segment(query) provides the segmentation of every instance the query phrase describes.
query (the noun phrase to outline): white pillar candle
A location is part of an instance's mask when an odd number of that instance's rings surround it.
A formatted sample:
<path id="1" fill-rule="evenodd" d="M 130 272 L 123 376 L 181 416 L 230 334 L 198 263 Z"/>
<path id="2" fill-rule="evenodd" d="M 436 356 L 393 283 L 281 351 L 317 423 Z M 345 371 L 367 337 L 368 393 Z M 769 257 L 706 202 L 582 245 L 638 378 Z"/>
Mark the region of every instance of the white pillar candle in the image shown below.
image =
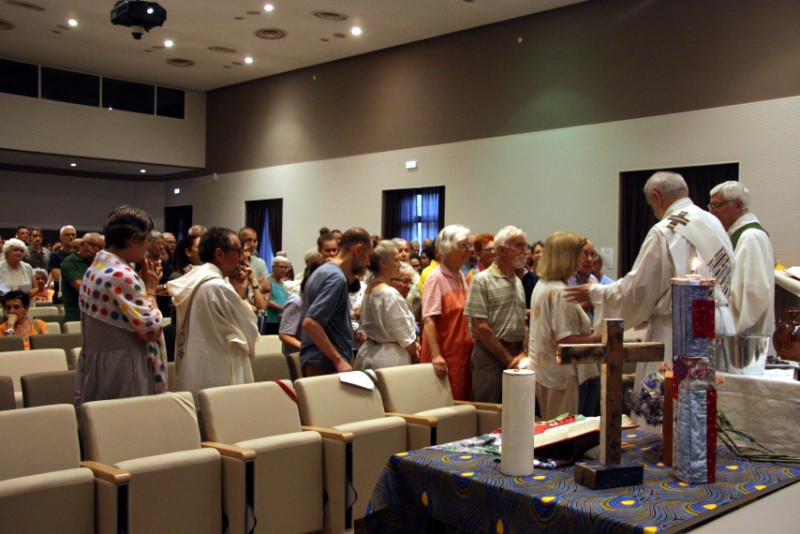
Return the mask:
<path id="1" fill-rule="evenodd" d="M 503 376 L 502 442 L 501 451 L 501 472 L 506 475 L 513 476 L 527 476 L 533 473 L 535 409 L 535 372 L 527 369 L 514 369 L 504 371 Z"/>

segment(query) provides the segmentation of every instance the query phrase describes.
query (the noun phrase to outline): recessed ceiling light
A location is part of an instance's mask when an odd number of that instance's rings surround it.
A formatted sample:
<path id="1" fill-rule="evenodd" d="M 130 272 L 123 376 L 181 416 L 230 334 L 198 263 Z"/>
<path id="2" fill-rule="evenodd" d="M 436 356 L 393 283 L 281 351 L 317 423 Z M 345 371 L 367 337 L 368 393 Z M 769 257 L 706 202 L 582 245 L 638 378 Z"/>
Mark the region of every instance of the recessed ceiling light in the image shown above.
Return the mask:
<path id="1" fill-rule="evenodd" d="M 269 40 L 275 40 L 284 38 L 289 34 L 285 30 L 278 28 L 262 28 L 254 31 L 254 35 L 259 38 Z"/>
<path id="2" fill-rule="evenodd" d="M 138 171 L 142 174 L 145 174 L 147 172 L 146 169 L 140 169 L 140 171 Z"/>
<path id="3" fill-rule="evenodd" d="M 267 3 L 264 7 L 264 11 L 268 12 L 272 12 L 274 9 L 274 5 Z"/>
<path id="4" fill-rule="evenodd" d="M 174 42 L 172 40 L 168 39 L 164 41 L 164 45 L 165 47 L 170 48 L 174 46 Z"/>
<path id="5" fill-rule="evenodd" d="M 245 57 L 244 60 L 246 64 L 252 64 L 253 62 L 253 58 L 248 56 L 249 57 Z"/>
<path id="6" fill-rule="evenodd" d="M 176 187 L 173 191 L 175 195 L 176 195 L 180 194 L 181 190 L 180 188 Z"/>
<path id="7" fill-rule="evenodd" d="M 353 26 L 351 29 L 351 34 L 354 36 L 359 36 L 362 34 L 362 30 L 361 28 L 357 26 Z"/>
<path id="8" fill-rule="evenodd" d="M 68 25 L 71 27 L 77 27 L 78 25 L 78 21 L 75 19 L 71 19 L 73 18 L 69 19 L 68 20 Z"/>
<path id="9" fill-rule="evenodd" d="M 71 167 L 76 167 L 77 165 L 77 163 L 73 162 L 71 163 L 70 164 Z"/>
<path id="10" fill-rule="evenodd" d="M 315 17 L 325 20 L 332 21 L 343 21 L 349 19 L 348 15 L 341 13 L 326 11 L 317 11 L 313 13 Z"/>

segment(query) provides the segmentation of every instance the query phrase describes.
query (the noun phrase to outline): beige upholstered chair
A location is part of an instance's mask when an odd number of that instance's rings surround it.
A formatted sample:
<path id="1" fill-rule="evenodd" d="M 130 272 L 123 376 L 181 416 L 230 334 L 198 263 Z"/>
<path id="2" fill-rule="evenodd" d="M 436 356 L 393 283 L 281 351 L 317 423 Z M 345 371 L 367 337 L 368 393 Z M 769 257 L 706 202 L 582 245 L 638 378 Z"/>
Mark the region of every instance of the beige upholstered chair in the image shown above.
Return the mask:
<path id="1" fill-rule="evenodd" d="M 251 362 L 255 382 L 265 382 L 277 380 L 291 380 L 291 374 L 288 362 L 285 356 L 278 351 L 277 353 L 263 354 L 256 353 Z"/>
<path id="2" fill-rule="evenodd" d="M 4 456 L 0 466 L 0 531 L 14 534 L 69 533 L 95 533 L 95 482 L 91 470 L 80 467 L 80 452 L 74 406 L 59 405 L 0 412 L 0 448 Z"/>
<path id="3" fill-rule="evenodd" d="M 67 355 L 70 369 L 76 369 L 78 360 L 80 356 L 82 349 L 81 347 L 74 347 L 67 352 Z"/>
<path id="4" fill-rule="evenodd" d="M 28 374 L 21 377 L 21 387 L 23 395 L 23 402 L 25 407 L 30 407 L 60 404 L 73 404 L 75 393 L 75 370 L 49 372 Z"/>
<path id="5" fill-rule="evenodd" d="M 163 532 L 220 533 L 222 528 L 221 460 L 216 449 L 201 447 L 197 416 L 191 394 L 183 392 L 84 403 L 81 408 L 81 425 L 84 441 L 85 465 L 96 473 L 98 502 L 97 534 L 122 532 L 137 533 Z"/>
<path id="6" fill-rule="evenodd" d="M 425 364 L 400 366 L 381 369 L 376 371 L 379 386 L 386 411 L 404 417 L 408 424 L 408 448 L 412 450 L 449 442 L 490 432 L 501 425 L 501 405 L 490 403 L 472 403 L 453 400 L 448 379 L 438 379 L 431 363 Z"/>
<path id="7" fill-rule="evenodd" d="M 255 355 L 281 353 L 282 351 L 282 343 L 280 340 L 278 335 L 263 335 L 255 342 Z"/>
<path id="8" fill-rule="evenodd" d="M 82 331 L 81 322 L 79 321 L 66 321 L 63 325 L 63 333 L 79 333 Z"/>
<path id="9" fill-rule="evenodd" d="M 49 335 L 57 335 L 61 334 L 61 325 L 57 322 L 45 322 L 45 329 L 44 334 Z M 33 336 L 36 337 L 38 336 Z"/>
<path id="10" fill-rule="evenodd" d="M 247 511 L 254 511 L 257 521 L 255 533 L 300 533 L 321 531 L 323 527 L 323 453 L 321 436 L 316 432 L 302 432 L 297 404 L 292 395 L 290 382 L 283 381 L 288 392 L 274 382 L 268 382 L 212 388 L 201 391 L 198 397 L 207 446 L 219 446 L 223 460 L 223 502 L 231 534 L 250 532 L 252 517 Z"/>
<path id="11" fill-rule="evenodd" d="M 0 375 L 10 376 L 14 384 L 15 396 L 17 407 L 23 407 L 23 400 L 20 377 L 27 374 L 54 371 L 67 371 L 67 359 L 62 349 L 40 349 L 38 350 L 0 352 Z"/>
<path id="12" fill-rule="evenodd" d="M 14 393 L 13 380 L 7 376 L 0 376 L 0 411 L 14 409 L 16 408 L 16 401 Z"/>
<path id="13" fill-rule="evenodd" d="M 68 356 L 73 348 L 80 348 L 83 342 L 82 333 L 59 333 L 57 334 L 48 334 L 33 336 L 30 337 L 30 343 L 31 349 L 62 348 Z M 70 356 L 68 363 L 73 362 Z M 74 364 L 69 367 L 74 369 Z"/>
<path id="14" fill-rule="evenodd" d="M 329 498 L 325 508 L 326 532 L 339 532 L 353 528 L 353 521 L 364 517 L 367 503 L 387 461 L 392 454 L 406 450 L 406 424 L 402 418 L 385 416 L 381 395 L 377 387 L 371 390 L 340 382 L 340 375 L 301 378 L 293 383 L 297 394 L 301 420 L 305 428 L 318 431 L 323 437 L 325 461 L 325 483 Z M 333 491 L 334 488 L 351 488 L 355 490 L 355 503 L 347 502 L 345 494 Z"/>
<path id="15" fill-rule="evenodd" d="M 59 309 L 55 306 L 35 306 L 29 308 L 29 316 L 34 318 L 38 317 L 42 317 L 48 315 L 57 315 L 60 313 Z"/>

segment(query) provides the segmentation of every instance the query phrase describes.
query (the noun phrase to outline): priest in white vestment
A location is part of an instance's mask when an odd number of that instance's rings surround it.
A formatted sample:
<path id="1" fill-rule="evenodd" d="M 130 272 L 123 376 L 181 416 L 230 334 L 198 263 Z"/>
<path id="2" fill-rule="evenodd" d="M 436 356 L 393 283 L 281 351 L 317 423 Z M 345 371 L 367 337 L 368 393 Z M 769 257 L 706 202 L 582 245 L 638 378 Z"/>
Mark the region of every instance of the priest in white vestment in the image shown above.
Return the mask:
<path id="1" fill-rule="evenodd" d="M 729 308 L 730 282 L 733 259 L 733 249 L 729 238 L 718 219 L 695 205 L 688 196 L 688 188 L 682 176 L 669 172 L 657 172 L 645 183 L 644 192 L 648 203 L 659 221 L 648 233 L 630 272 L 610 285 L 588 284 L 565 289 L 571 299 L 580 302 L 590 301 L 595 307 L 595 325 L 601 325 L 605 318 L 622 318 L 627 329 L 649 320 L 645 341 L 665 343 L 664 360 L 672 365 L 672 340 L 671 278 L 692 273 L 692 260 L 699 259 L 697 274 L 718 279 L 714 289 L 716 332 L 718 338 L 735 335 L 733 319 Z M 658 369 L 659 363 L 638 364 L 634 391 L 638 393 L 642 378 Z"/>
<path id="2" fill-rule="evenodd" d="M 761 225 L 757 217 L 749 212 L 750 200 L 749 190 L 740 182 L 730 181 L 718 185 L 711 190 L 711 202 L 708 210 L 718 218 L 730 237 L 734 248 L 735 267 L 731 284 L 731 307 L 737 333 L 770 335 L 774 332 L 775 258 L 773 248 L 767 232 Z"/>
<path id="3" fill-rule="evenodd" d="M 211 387 L 249 383 L 254 381 L 251 363 L 258 334 L 257 321 L 254 312 L 226 277 L 230 278 L 242 291 L 246 289 L 247 277 L 238 272 L 242 251 L 242 247 L 237 235 L 231 229 L 211 228 L 200 240 L 199 255 L 204 264 L 167 284 L 169 292 L 177 309 L 176 362 L 176 376 L 175 385 L 177 391 L 191 391 L 195 396 L 200 390 Z"/>

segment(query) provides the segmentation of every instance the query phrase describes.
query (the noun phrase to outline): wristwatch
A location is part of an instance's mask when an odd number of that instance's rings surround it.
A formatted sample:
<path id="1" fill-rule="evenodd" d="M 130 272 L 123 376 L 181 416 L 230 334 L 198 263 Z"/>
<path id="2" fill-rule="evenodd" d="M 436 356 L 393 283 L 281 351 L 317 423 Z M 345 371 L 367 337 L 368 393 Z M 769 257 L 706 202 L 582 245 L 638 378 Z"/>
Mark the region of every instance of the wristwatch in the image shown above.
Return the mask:
<path id="1" fill-rule="evenodd" d="M 8 335 L 13 335 L 15 334 L 15 330 L 13 328 L 9 328 L 3 332 L 5 333 L 3 334 Z"/>

